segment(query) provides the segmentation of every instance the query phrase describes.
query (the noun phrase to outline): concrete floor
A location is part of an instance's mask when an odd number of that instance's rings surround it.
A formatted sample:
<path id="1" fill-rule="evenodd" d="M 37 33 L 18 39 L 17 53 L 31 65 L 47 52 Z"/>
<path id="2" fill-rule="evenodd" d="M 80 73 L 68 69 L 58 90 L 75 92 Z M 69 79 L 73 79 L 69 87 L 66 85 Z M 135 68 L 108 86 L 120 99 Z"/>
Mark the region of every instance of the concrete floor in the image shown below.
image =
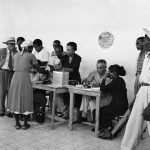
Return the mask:
<path id="1" fill-rule="evenodd" d="M 46 122 L 43 124 L 39 124 L 35 122 L 28 122 L 31 124 L 31 128 L 27 130 L 16 130 L 14 127 L 15 123 L 14 118 L 10 118 L 3 116 L 5 117 L 0 117 L 0 150 L 120 150 L 120 145 L 123 135 L 123 130 L 122 132 L 118 137 L 112 140 L 104 140 L 97 138 L 94 136 L 94 132 L 91 132 L 91 126 L 82 124 L 78 124 L 74 125 L 74 130 L 69 132 L 68 127 L 68 122 L 61 123 L 57 122 L 57 125 L 56 125 L 54 130 L 51 130 L 50 125 L 50 119 L 46 117 Z M 150 148 L 150 138 L 146 138 L 143 140 L 141 140 L 140 145 L 136 148 L 139 150 L 149 150 Z"/>

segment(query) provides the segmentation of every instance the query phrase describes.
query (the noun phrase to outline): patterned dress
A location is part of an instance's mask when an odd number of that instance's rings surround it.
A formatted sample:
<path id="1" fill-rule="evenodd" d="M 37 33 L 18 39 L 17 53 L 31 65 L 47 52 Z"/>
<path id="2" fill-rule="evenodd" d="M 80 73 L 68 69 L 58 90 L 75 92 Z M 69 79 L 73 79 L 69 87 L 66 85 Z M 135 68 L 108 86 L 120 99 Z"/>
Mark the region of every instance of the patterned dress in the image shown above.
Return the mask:
<path id="1" fill-rule="evenodd" d="M 33 92 L 32 85 L 30 77 L 30 70 L 33 66 L 33 65 L 37 64 L 37 61 L 34 55 L 30 53 L 26 53 L 22 54 L 19 52 L 14 56 L 14 71 L 15 71 L 12 79 L 9 91 L 8 100 L 8 105 L 9 111 L 21 114 L 25 114 L 32 113 L 33 111 Z"/>

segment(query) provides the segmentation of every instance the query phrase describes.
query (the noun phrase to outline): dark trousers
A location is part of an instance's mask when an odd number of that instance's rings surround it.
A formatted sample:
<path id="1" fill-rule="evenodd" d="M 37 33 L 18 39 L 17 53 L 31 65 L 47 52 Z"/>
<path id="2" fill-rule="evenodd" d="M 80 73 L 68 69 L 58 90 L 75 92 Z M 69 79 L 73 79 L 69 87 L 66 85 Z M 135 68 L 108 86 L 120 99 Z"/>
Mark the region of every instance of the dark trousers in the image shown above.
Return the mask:
<path id="1" fill-rule="evenodd" d="M 5 113 L 5 102 L 6 96 L 7 96 L 11 81 L 13 75 L 13 71 L 6 70 L 2 69 L 0 69 L 0 113 Z"/>
<path id="2" fill-rule="evenodd" d="M 82 95 L 76 94 L 75 95 L 75 100 L 74 107 L 79 109 L 81 104 L 82 99 Z M 63 96 L 64 100 L 64 104 L 68 106 L 69 106 L 70 102 L 70 94 L 68 93 L 64 93 Z"/>
<path id="3" fill-rule="evenodd" d="M 41 106 L 44 110 L 47 102 L 47 100 L 45 96 L 46 95 L 45 92 L 45 91 L 37 89 L 35 91 L 34 89 L 33 96 L 34 109 L 34 113 L 40 112 L 39 111 L 39 110 Z"/>

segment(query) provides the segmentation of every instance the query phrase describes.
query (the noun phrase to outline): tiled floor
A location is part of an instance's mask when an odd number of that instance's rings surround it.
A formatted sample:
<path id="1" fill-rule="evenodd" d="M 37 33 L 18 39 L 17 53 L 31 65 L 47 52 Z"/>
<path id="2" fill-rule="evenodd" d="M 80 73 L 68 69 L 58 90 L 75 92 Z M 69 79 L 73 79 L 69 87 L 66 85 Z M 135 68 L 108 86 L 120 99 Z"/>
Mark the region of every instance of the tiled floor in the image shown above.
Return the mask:
<path id="1" fill-rule="evenodd" d="M 120 150 L 120 144 L 122 139 L 123 133 L 123 132 L 116 138 L 110 141 L 106 140 L 103 140 L 95 137 L 93 132 L 90 131 L 91 126 L 85 125 L 74 125 L 74 130 L 69 132 L 68 127 L 68 122 L 62 123 L 63 124 L 58 124 L 55 126 L 55 130 L 51 130 L 50 126 L 50 122 L 48 118 L 46 119 L 46 123 L 42 124 L 43 125 L 38 124 L 35 122 L 30 122 L 31 126 L 31 128 L 25 131 L 23 130 L 17 130 L 13 127 L 15 123 L 13 118 L 4 117 L 0 117 L 0 150 Z M 150 149 L 150 146 L 148 149 L 144 149 L 143 144 L 144 144 L 144 139 L 139 146 L 141 146 L 142 144 L 142 149 L 137 149 L 140 150 L 146 150 Z M 145 148 L 149 147 L 146 143 Z"/>

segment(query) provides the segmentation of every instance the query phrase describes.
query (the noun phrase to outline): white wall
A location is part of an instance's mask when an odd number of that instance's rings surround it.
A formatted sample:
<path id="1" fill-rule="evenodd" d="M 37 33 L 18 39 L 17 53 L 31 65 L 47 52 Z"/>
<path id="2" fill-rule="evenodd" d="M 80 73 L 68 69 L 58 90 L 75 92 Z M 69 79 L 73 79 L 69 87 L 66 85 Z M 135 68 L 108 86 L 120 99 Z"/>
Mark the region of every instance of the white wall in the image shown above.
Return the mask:
<path id="1" fill-rule="evenodd" d="M 125 78 L 127 84 L 129 101 L 133 98 L 133 85 L 135 77 L 136 63 L 136 58 L 138 53 L 135 46 L 136 37 L 144 35 L 142 28 L 144 27 L 150 29 L 150 19 L 149 15 L 150 9 L 150 0 L 29 0 L 0 0 L 0 41 L 2 41 L 8 36 L 16 36 L 14 37 L 23 36 L 29 39 L 33 40 L 36 38 L 42 39 L 45 46 L 50 51 L 52 51 L 52 44 L 53 40 L 58 39 L 63 42 L 62 43 L 65 48 L 66 43 L 70 41 L 74 41 L 78 43 L 78 49 L 77 53 L 82 56 L 82 62 L 80 70 L 83 78 L 91 71 L 95 68 L 96 60 L 102 58 L 107 59 L 108 65 L 116 63 L 124 66 L 127 71 L 127 75 Z M 98 35 L 103 32 L 108 31 L 112 33 L 115 39 L 112 47 L 108 49 L 101 49 L 98 44 Z M 4 46 L 1 42 L 0 46 Z"/>

